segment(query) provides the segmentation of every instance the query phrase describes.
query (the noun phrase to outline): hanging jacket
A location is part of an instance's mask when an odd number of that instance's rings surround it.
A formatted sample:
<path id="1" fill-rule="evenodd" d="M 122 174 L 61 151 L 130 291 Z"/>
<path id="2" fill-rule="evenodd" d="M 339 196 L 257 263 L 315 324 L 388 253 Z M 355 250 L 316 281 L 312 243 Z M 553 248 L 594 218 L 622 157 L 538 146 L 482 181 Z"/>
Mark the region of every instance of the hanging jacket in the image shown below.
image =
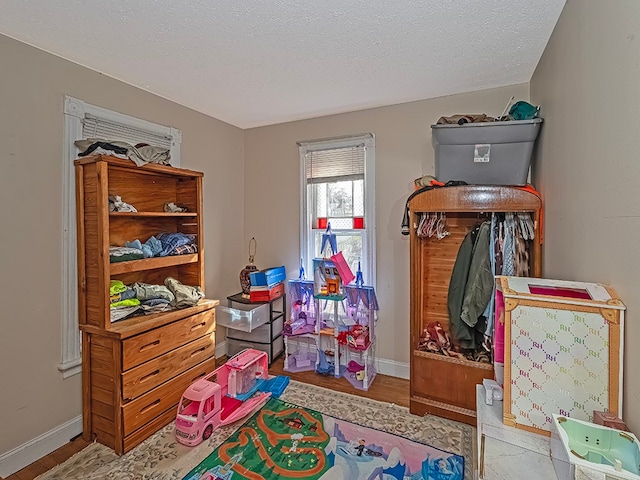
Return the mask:
<path id="1" fill-rule="evenodd" d="M 474 246 L 472 256 L 462 307 L 461 318 L 469 327 L 476 327 L 481 317 L 483 318 L 483 323 L 480 330 L 484 333 L 486 319 L 484 319 L 483 314 L 491 298 L 493 287 L 494 277 L 491 271 L 490 257 L 489 253 L 490 239 L 490 222 L 484 222 L 480 227 Z"/>
<path id="2" fill-rule="evenodd" d="M 462 308 L 466 286 L 477 230 L 473 228 L 466 236 L 460 246 L 453 269 L 449 285 L 448 292 L 449 328 L 455 344 L 463 348 L 467 348 L 475 343 L 473 331 L 467 324 L 462 321 L 461 316 Z"/>

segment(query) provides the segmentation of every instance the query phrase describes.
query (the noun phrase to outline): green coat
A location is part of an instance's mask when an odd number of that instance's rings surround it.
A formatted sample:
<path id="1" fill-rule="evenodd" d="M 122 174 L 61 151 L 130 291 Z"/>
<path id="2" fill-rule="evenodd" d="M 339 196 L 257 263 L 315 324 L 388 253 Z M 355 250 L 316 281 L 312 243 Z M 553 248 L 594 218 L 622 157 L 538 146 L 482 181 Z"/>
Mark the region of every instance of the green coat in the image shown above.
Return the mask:
<path id="1" fill-rule="evenodd" d="M 484 331 L 486 327 L 486 320 L 482 315 L 490 300 L 494 281 L 491 271 L 489 254 L 490 232 L 490 222 L 483 222 L 480 227 L 469 232 L 461 244 L 452 273 L 448 293 L 448 305 L 450 320 L 450 332 L 455 344 L 461 348 L 474 350 L 482 343 Z"/>

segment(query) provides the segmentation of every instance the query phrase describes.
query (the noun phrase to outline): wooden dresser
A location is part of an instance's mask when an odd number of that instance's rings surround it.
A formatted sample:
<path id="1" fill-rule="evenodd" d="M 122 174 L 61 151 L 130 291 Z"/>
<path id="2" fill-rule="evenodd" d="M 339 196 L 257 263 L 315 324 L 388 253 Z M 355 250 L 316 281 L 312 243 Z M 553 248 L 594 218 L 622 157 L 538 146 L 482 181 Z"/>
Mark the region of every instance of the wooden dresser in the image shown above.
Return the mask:
<path id="1" fill-rule="evenodd" d="M 173 167 L 150 164 L 138 168 L 133 162 L 103 155 L 97 155 L 76 160 L 77 231 L 78 251 L 79 321 L 82 332 L 83 380 L 83 436 L 85 440 L 96 440 L 123 454 L 175 418 L 176 409 L 182 393 L 190 383 L 215 369 L 215 308 L 217 300 L 201 299 L 196 306 L 147 315 L 139 315 L 111 323 L 109 290 L 111 281 L 119 280 L 128 285 L 137 282 L 162 285 L 166 277 L 173 277 L 185 285 L 198 286 L 204 291 L 204 251 L 202 213 L 202 173 Z M 162 232 L 195 234 L 198 253 L 148 258 L 110 263 L 109 247 L 138 239 L 143 243 Z M 120 196 L 123 202 L 134 206 L 138 212 L 109 212 L 109 194 Z M 171 202 L 187 208 L 187 212 L 164 212 L 164 205 Z"/>

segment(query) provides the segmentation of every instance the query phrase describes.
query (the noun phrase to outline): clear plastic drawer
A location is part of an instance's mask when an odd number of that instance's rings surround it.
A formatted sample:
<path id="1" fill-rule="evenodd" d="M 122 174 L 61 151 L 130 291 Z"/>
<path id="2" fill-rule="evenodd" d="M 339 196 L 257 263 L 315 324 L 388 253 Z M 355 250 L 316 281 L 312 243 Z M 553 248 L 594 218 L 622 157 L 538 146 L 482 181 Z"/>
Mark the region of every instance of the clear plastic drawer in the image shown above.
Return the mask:
<path id="1" fill-rule="evenodd" d="M 251 332 L 246 332 L 237 330 L 229 331 L 227 333 L 227 338 L 232 338 L 238 340 L 245 340 L 255 342 L 269 343 L 278 336 L 281 335 L 283 328 L 283 320 L 282 316 L 272 321 L 272 325 L 266 324 L 255 329 Z"/>
<path id="2" fill-rule="evenodd" d="M 250 332 L 255 329 L 263 325 L 269 321 L 269 304 L 253 305 L 241 304 L 237 303 L 235 307 L 216 306 L 216 325 L 246 332 Z"/>

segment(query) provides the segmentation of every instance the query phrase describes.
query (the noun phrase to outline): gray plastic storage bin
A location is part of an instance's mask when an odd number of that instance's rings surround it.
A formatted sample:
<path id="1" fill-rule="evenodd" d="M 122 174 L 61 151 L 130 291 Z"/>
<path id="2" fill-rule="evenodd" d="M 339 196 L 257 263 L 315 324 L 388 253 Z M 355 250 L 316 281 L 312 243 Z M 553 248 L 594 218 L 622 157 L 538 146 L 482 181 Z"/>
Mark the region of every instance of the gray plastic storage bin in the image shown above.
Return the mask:
<path id="1" fill-rule="evenodd" d="M 461 125 L 443 124 L 431 125 L 435 155 L 435 175 L 438 181 L 445 183 L 454 180 L 464 181 L 469 184 L 494 185 L 526 185 L 534 145 L 543 119 L 538 118 L 529 120 L 475 123 Z"/>

